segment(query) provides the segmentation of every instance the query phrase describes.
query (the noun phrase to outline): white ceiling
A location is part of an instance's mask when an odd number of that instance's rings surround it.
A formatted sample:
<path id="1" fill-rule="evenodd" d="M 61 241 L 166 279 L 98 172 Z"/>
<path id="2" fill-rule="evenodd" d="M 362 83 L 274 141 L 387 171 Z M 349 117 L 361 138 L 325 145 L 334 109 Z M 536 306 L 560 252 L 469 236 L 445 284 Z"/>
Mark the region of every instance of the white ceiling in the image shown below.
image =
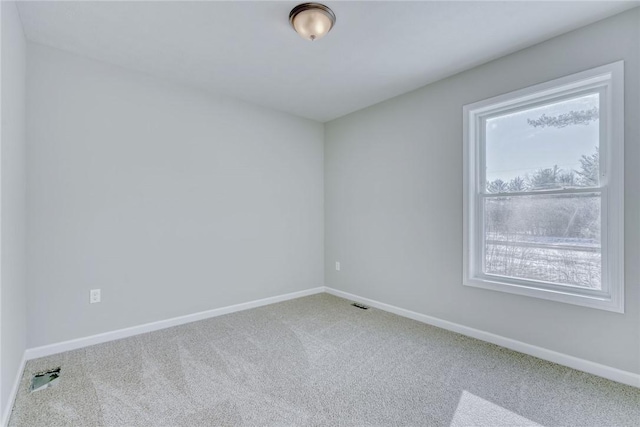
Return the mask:
<path id="1" fill-rule="evenodd" d="M 294 33 L 288 22 L 288 13 L 298 2 L 151 2 L 45 2 L 19 2 L 19 10 L 26 36 L 31 41 L 62 49 L 203 89 L 324 122 L 389 98 L 638 5 L 637 1 L 540 2 L 536 1 L 476 2 L 433 1 L 425 2 L 363 2 L 325 1 L 337 15 L 336 27 L 324 38 L 315 42 L 306 41 Z"/>

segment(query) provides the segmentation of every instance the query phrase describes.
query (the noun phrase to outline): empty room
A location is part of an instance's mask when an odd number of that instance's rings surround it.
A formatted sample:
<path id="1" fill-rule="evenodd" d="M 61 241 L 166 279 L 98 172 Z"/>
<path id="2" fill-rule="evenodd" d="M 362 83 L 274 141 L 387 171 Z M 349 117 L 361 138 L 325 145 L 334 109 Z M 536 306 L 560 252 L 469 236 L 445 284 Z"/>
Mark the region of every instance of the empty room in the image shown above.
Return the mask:
<path id="1" fill-rule="evenodd" d="M 178 1 L 1 1 L 0 6 L 0 427 L 91 426 L 630 426 L 640 426 L 640 1 Z"/>

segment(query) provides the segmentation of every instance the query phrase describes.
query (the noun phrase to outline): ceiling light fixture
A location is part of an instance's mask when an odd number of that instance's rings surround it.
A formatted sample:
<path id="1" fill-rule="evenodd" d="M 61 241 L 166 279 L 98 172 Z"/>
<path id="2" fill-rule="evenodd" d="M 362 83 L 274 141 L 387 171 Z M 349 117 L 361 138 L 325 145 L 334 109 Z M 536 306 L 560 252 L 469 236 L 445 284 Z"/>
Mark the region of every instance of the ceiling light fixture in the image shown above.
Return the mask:
<path id="1" fill-rule="evenodd" d="M 303 3 L 293 8 L 290 13 L 289 20 L 296 32 L 305 39 L 313 41 L 321 38 L 331 30 L 335 23 L 336 17 L 332 10 L 326 6 L 318 3 Z"/>

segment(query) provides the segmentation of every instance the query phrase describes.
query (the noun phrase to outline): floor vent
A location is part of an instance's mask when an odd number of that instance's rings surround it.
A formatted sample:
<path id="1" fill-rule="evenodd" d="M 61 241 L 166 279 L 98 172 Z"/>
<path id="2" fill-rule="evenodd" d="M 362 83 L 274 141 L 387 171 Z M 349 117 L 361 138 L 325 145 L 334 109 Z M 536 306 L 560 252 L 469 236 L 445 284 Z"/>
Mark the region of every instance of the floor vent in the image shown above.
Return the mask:
<path id="1" fill-rule="evenodd" d="M 370 307 L 357 303 L 352 303 L 351 305 L 360 309 L 364 310 L 368 310 L 369 308 Z"/>
<path id="2" fill-rule="evenodd" d="M 32 393 L 36 391 L 42 390 L 56 385 L 59 381 L 61 369 L 60 367 L 54 369 L 40 372 L 35 374 L 32 379 L 31 384 L 30 390 Z"/>

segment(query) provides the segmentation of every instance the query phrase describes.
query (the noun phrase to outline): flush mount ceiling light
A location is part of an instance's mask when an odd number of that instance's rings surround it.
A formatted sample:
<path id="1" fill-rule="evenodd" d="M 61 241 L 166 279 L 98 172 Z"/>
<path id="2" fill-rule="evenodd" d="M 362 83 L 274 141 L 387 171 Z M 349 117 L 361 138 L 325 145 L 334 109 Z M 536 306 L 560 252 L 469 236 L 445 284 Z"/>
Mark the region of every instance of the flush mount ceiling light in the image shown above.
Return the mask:
<path id="1" fill-rule="evenodd" d="M 321 38 L 331 30 L 336 21 L 336 17 L 332 10 L 324 5 L 316 3 L 303 3 L 293 8 L 290 13 L 289 20 L 296 32 L 305 39 L 313 41 Z"/>

